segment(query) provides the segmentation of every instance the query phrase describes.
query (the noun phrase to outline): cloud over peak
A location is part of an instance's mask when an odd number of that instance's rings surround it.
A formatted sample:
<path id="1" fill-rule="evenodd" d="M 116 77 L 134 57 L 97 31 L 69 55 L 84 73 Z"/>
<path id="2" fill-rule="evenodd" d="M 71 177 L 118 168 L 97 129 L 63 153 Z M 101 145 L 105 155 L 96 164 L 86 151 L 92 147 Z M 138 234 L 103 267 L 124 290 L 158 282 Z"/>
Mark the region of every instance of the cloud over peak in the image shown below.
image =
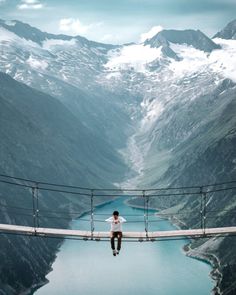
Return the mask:
<path id="1" fill-rule="evenodd" d="M 142 43 L 146 41 L 148 39 L 150 39 L 158 33 L 163 30 L 163 27 L 161 26 L 153 26 L 149 31 L 140 35 L 140 42 Z"/>
<path id="2" fill-rule="evenodd" d="M 41 9 L 45 6 L 38 0 L 21 0 L 21 3 L 16 7 L 21 10 L 32 9 L 34 10 Z"/>
<path id="3" fill-rule="evenodd" d="M 101 22 L 99 23 L 88 24 L 88 25 L 82 23 L 79 18 L 64 18 L 60 20 L 59 25 L 59 30 L 65 32 L 67 32 L 74 35 L 80 34 L 83 35 L 93 28 L 101 26 L 102 24 Z"/>

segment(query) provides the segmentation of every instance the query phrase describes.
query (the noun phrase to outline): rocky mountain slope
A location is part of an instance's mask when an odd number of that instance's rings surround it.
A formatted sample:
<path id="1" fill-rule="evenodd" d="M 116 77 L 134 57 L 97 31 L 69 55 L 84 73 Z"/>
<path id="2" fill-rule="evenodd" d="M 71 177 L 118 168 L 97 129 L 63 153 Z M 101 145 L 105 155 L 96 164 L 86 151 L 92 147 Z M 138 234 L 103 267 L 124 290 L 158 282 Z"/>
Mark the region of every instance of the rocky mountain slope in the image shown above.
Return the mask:
<path id="1" fill-rule="evenodd" d="M 139 122 L 136 126 L 136 132 L 129 138 L 125 154 L 136 172 L 136 176 L 128 180 L 125 185 L 144 187 L 172 186 L 176 187 L 229 181 L 236 178 L 235 165 L 236 123 L 235 119 L 236 87 L 235 67 L 231 65 L 236 63 L 236 44 L 234 40 L 216 38 L 206 43 L 207 38 L 199 37 L 203 33 L 193 32 L 189 38 L 189 32 L 163 31 L 144 43 L 145 50 L 138 44 L 141 53 L 146 52 L 146 58 L 141 59 L 139 55 L 132 59 L 127 48 L 119 49 L 119 53 L 114 54 L 107 65 L 109 74 L 106 73 L 116 91 L 125 87 L 142 99 L 139 109 L 133 115 Z M 236 257 L 233 250 L 235 246 L 234 238 L 225 237 L 194 241 L 189 248 L 188 255 L 206 259 L 212 262 L 215 267 L 212 276 L 218 279 L 214 293 L 235 294 L 234 273 Z M 197 228 L 201 226 L 200 212 L 201 200 L 194 197 L 182 198 L 151 198 L 150 203 L 152 207 L 165 209 L 164 213 L 169 214 L 173 222 L 184 228 Z M 236 198 L 234 189 L 221 193 L 208 196 L 207 203 L 207 226 L 230 226 L 235 225 L 235 206 Z M 207 46 L 213 44 L 212 49 Z M 135 46 L 131 45 L 135 53 Z M 136 200 L 134 204 L 140 202 Z"/>
<path id="2" fill-rule="evenodd" d="M 235 40 L 236 38 L 236 20 L 234 20 L 231 22 L 224 28 L 213 37 L 214 38 L 220 38 L 230 40 L 230 39 Z"/>
<path id="3" fill-rule="evenodd" d="M 167 186 L 173 187 L 195 185 L 228 181 L 236 178 L 235 166 L 236 126 L 235 116 L 236 90 L 235 70 L 229 65 L 236 62 L 235 50 L 236 44 L 234 40 L 213 39 L 223 48 L 214 50 L 207 56 L 201 52 L 183 44 L 181 39 L 176 46 L 171 43 L 170 47 L 179 58 L 172 57 L 173 61 L 158 64 L 154 72 L 143 71 L 138 74 L 133 74 L 137 80 L 137 91 L 142 92 L 144 99 L 141 106 L 144 116 L 128 145 L 128 152 L 132 163 L 140 162 L 138 166 L 133 165 L 137 172 L 137 176 L 130 180 L 128 184 L 150 187 Z M 210 260 L 217 267 L 212 274 L 218 281 L 214 294 L 235 294 L 235 250 L 235 239 L 229 237 L 206 239 L 194 241 L 189 248 L 188 255 Z M 201 227 L 200 210 L 201 200 L 194 197 L 187 198 L 183 196 L 178 198 L 150 198 L 151 206 L 158 208 L 169 208 L 162 213 L 169 214 L 173 222 L 184 228 L 197 228 Z M 235 206 L 236 198 L 234 189 L 223 193 L 218 193 L 208 196 L 207 205 L 207 226 L 230 226 L 235 225 Z M 222 51 L 228 51 L 228 56 L 223 57 Z M 135 146 L 135 156 L 133 152 L 133 146 Z M 220 57 L 218 62 L 216 56 Z"/>
<path id="4" fill-rule="evenodd" d="M 111 187 L 115 181 L 122 180 L 126 168 L 120 155 L 109 143 L 105 142 L 102 136 L 98 137 L 64 106 L 60 101 L 44 93 L 40 92 L 14 80 L 8 75 L 0 73 L 0 123 L 2 127 L 0 131 L 1 142 L 0 149 L 1 168 L 0 173 L 19 176 L 44 181 L 77 185 L 104 187 Z M 5 235 L 0 235 L 0 253 L 1 257 L 0 294 L 20 294 L 39 284 L 45 282 L 45 275 L 49 270 L 58 246 L 62 240 Z M 77 196 L 65 194 L 40 191 L 40 226 L 67 228 L 72 217 L 70 211 L 81 213 L 89 209 L 90 201 L 86 196 Z M 6 223 L 28 225 L 33 226 L 32 207 L 32 199 L 30 190 L 8 185 L 0 182 L 1 191 L 0 196 L 0 223 Z M 49 212 L 64 211 L 63 216 Z M 103 198 L 96 198 L 95 203 L 101 202 Z M 24 210 L 18 210 L 14 208 L 29 208 Z"/>

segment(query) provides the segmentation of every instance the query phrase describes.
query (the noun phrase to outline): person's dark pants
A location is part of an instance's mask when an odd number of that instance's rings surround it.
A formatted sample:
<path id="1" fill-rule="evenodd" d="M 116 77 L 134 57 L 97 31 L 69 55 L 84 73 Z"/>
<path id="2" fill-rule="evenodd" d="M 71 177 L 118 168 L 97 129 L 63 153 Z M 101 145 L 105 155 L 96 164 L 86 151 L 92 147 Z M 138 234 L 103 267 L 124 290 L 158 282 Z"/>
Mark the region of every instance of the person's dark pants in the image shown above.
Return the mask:
<path id="1" fill-rule="evenodd" d="M 121 248 L 122 232 L 111 232 L 111 246 L 112 250 L 115 250 L 115 238 L 119 239 L 118 240 L 117 249 L 119 252 Z"/>

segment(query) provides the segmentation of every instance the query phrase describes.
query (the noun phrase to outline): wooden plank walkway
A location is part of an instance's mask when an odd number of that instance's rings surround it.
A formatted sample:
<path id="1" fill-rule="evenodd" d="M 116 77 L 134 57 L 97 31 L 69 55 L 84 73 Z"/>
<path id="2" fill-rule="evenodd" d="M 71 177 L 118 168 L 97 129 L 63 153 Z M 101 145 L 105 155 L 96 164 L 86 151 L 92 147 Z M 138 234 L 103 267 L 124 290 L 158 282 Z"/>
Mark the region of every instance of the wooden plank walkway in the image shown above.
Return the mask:
<path id="1" fill-rule="evenodd" d="M 65 229 L 34 227 L 15 225 L 4 224 L 0 224 L 0 232 L 20 234 L 34 235 L 48 237 L 72 237 L 76 238 L 92 239 L 91 231 L 86 231 Z M 215 235 L 230 234 L 236 234 L 236 226 L 232 227 L 208 228 L 204 229 L 206 230 L 198 229 L 179 230 L 165 231 L 160 231 L 148 232 L 148 238 L 153 239 L 163 238 L 188 237 L 198 237 Z M 146 232 L 123 232 L 123 238 L 134 239 L 146 239 L 147 237 Z M 110 237 L 110 232 L 103 232 L 93 231 L 93 239 L 101 239 Z"/>

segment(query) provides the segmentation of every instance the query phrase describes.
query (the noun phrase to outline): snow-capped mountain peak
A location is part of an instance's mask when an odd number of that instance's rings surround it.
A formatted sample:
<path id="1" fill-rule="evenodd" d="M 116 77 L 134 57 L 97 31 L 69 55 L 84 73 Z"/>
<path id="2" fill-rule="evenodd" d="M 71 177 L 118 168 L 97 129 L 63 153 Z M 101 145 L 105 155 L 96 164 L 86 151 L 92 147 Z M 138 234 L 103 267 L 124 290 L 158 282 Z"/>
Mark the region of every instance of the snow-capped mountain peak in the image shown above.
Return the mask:
<path id="1" fill-rule="evenodd" d="M 168 46 L 169 42 L 177 44 L 185 44 L 206 52 L 211 52 L 215 49 L 219 49 L 221 47 L 220 46 L 216 44 L 209 38 L 199 30 L 163 30 L 149 40 L 146 41 L 145 44 L 149 44 L 151 47 Z"/>
<path id="2" fill-rule="evenodd" d="M 232 21 L 225 27 L 225 28 L 216 34 L 213 38 L 214 38 L 231 39 L 236 40 L 236 19 Z"/>

